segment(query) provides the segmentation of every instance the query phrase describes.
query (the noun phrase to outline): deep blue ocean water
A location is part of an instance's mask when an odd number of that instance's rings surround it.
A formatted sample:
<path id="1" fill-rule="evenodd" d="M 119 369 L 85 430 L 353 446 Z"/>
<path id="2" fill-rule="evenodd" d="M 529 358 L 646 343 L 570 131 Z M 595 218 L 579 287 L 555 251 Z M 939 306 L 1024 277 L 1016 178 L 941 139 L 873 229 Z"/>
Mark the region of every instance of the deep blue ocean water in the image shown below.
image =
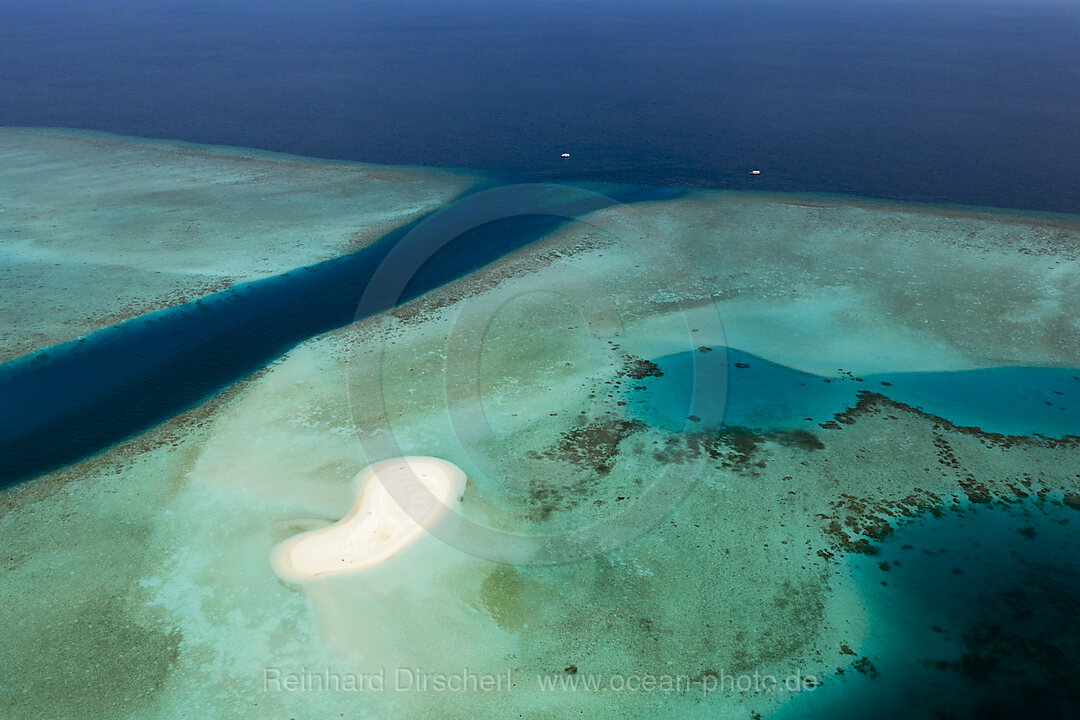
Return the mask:
<path id="1" fill-rule="evenodd" d="M 847 193 L 902 199 L 1080 212 L 1080 4 L 1069 0 L 547 0 L 303 0 L 6 0 L 0 4 L 0 125 L 63 126 L 153 137 L 253 147 L 319 157 L 506 171 L 516 177 L 597 180 L 642 184 Z"/>

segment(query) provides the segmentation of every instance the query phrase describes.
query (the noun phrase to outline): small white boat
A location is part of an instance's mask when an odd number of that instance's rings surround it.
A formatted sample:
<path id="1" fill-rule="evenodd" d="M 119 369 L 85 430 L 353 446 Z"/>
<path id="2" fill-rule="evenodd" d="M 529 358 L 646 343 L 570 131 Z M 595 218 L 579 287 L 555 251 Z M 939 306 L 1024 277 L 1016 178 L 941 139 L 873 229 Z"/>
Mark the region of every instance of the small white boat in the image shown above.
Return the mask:
<path id="1" fill-rule="evenodd" d="M 761 170 L 752 170 L 748 173 L 753 176 L 756 176 L 761 174 Z"/>
<path id="2" fill-rule="evenodd" d="M 565 159 L 570 158 L 570 153 L 566 152 L 565 152 L 561 154 L 561 158 Z"/>

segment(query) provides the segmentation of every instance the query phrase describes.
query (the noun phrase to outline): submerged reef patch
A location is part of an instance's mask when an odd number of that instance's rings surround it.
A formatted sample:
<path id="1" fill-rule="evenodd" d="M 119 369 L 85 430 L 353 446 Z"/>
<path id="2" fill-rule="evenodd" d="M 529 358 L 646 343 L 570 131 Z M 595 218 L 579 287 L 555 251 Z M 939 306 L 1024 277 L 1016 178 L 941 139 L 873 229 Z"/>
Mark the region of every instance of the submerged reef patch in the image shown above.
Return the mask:
<path id="1" fill-rule="evenodd" d="M 6 361 L 160 309 L 185 303 L 243 282 L 277 275 L 367 246 L 388 231 L 446 203 L 477 182 L 477 177 L 439 170 L 316 160 L 262 151 L 120 136 L 77 130 L 0 127 L 0 196 L 6 198 L 0 216 L 0 243 L 5 291 L 0 298 L 0 361 Z"/>
<path id="2" fill-rule="evenodd" d="M 897 481 L 903 476 L 920 475 L 936 486 L 935 492 L 914 486 L 901 498 L 883 489 L 860 498 L 846 493 L 830 503 L 831 511 L 819 515 L 833 541 L 832 551 L 876 554 L 878 550 L 875 544 L 894 532 L 899 525 L 926 514 L 939 517 L 947 511 L 963 512 L 971 505 L 1015 504 L 1031 501 L 1074 507 L 1068 500 L 1080 486 L 1080 476 L 1069 472 L 1068 457 L 1080 444 L 1080 437 L 1073 435 L 1056 438 L 1033 436 L 1011 436 L 984 431 L 976 427 L 964 427 L 870 391 L 862 391 L 856 405 L 836 414 L 837 429 L 853 427 L 860 421 L 871 419 L 879 426 L 883 422 L 916 420 L 930 445 L 917 455 L 908 443 L 905 467 L 897 468 Z M 1012 452 L 1040 450 L 1053 450 L 1052 458 L 1060 458 L 1063 463 L 1033 475 L 1024 462 L 1031 455 L 1015 456 Z"/>
<path id="3" fill-rule="evenodd" d="M 535 453 L 535 457 L 567 461 L 585 470 L 590 470 L 600 475 L 606 475 L 611 472 L 621 444 L 624 440 L 645 428 L 644 422 L 611 417 L 601 417 L 583 423 L 563 433 L 559 440 L 554 446 Z"/>

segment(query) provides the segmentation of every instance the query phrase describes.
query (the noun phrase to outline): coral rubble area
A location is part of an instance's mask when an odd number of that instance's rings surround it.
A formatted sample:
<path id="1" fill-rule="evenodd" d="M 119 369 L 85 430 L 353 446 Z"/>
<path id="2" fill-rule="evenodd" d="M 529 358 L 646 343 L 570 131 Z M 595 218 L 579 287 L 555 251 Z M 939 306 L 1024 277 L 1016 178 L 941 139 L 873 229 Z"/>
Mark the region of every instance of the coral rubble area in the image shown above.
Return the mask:
<path id="1" fill-rule="evenodd" d="M 1080 223 L 1071 218 L 818 197 L 700 192 L 669 200 L 608 208 L 406 305 L 303 343 L 264 370 L 194 409 L 105 452 L 0 493 L 0 537 L 3 541 L 0 665 L 0 711 L 6 717 L 621 717 L 748 718 L 800 712 L 828 692 L 835 705 L 852 682 L 887 683 L 891 648 L 875 638 L 905 635 L 895 598 L 882 592 L 924 547 L 887 545 L 921 523 L 997 510 L 1021 518 L 1052 514 L 1057 524 L 1080 521 L 1077 437 L 997 435 L 891 399 L 880 385 L 798 428 L 663 426 L 635 413 L 634 399 L 660 371 L 655 359 L 681 352 L 738 350 L 840 382 L 869 374 L 1019 365 L 1080 368 Z M 64 137 L 49 170 L 79 183 L 79 162 L 93 160 L 76 196 L 32 221 L 66 239 L 63 253 L 5 240 L 21 282 L 68 283 L 85 263 L 104 264 L 114 242 L 131 252 L 124 271 L 147 277 L 158 258 L 142 258 L 137 193 L 185 217 L 160 232 L 223 233 L 231 251 L 220 263 L 201 252 L 160 256 L 173 279 L 140 296 L 149 308 L 201 278 L 236 279 L 338 251 L 354 242 L 353 197 L 376 185 L 370 228 L 386 227 L 461 190 L 461 181 L 423 171 L 341 166 L 84 136 Z M 281 540 L 340 520 L 353 503 L 351 477 L 381 454 L 436 456 L 469 474 L 461 513 L 493 533 L 470 538 L 425 539 L 372 570 L 289 585 L 274 576 L 269 553 Z M 162 188 L 127 187 L 122 206 L 109 206 L 118 181 L 98 187 L 89 179 L 110 167 L 108 156 L 161 158 Z M 73 338 L 118 308 L 85 305 L 73 283 L 70 298 L 37 320 L 40 334 L 6 339 L 6 349 L 63 338 L 43 325 L 53 312 Z M 597 557 L 574 557 L 577 549 L 522 543 L 506 564 L 499 532 L 569 539 L 587 526 L 618 540 Z M 211 177 L 253 207 L 268 190 L 275 210 L 217 226 L 198 189 Z M 956 674 L 975 640 L 945 631 L 927 659 Z M 45 135 L 31 135 L 21 168 L 25 179 L 50 151 Z M 273 253 L 249 243 L 279 223 L 287 228 Z M 26 227 L 36 212 L 22 201 L 0 218 Z M 89 237 L 94 208 L 110 216 L 107 236 Z M 308 211 L 327 205 L 338 213 L 315 229 Z M 631 508 L 664 507 L 635 529 Z M 975 653 L 985 661 L 1000 646 L 984 640 Z M 313 247 L 295 247 L 307 230 L 321 238 Z"/>

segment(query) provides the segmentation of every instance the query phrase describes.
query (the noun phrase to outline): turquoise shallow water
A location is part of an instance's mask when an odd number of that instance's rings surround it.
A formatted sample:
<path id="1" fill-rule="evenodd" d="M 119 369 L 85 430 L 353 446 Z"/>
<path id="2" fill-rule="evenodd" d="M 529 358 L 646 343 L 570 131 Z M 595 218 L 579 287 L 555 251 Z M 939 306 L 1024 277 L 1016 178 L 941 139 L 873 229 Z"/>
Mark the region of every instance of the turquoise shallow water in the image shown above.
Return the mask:
<path id="1" fill-rule="evenodd" d="M 630 405 L 639 416 L 653 424 L 672 429 L 714 428 L 721 426 L 777 430 L 816 426 L 855 405 L 861 392 L 874 392 L 960 425 L 1008 435 L 1043 435 L 1051 438 L 1080 434 L 1080 370 L 1067 368 L 1027 367 L 1000 367 L 959 371 L 873 374 L 861 377 L 838 367 L 838 377 L 829 378 L 800 371 L 733 348 L 716 347 L 675 354 L 654 359 L 659 374 L 644 378 L 631 393 Z"/>

